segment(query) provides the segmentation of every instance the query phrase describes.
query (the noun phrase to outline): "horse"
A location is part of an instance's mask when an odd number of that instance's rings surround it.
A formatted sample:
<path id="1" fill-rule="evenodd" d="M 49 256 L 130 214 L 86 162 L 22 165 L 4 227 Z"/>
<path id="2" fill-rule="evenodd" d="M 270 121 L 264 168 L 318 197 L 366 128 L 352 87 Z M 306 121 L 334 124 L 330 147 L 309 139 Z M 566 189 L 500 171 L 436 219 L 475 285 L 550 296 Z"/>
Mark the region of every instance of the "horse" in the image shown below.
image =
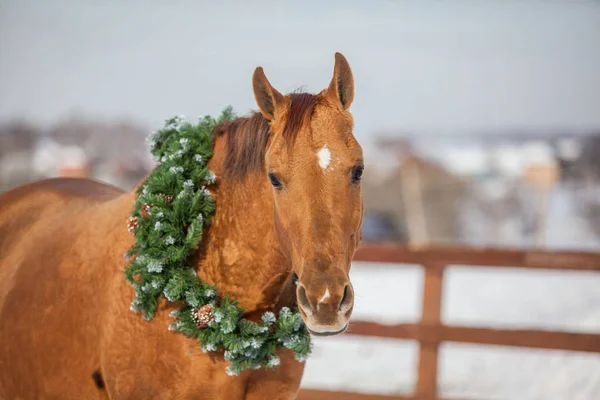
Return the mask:
<path id="1" fill-rule="evenodd" d="M 295 399 L 298 393 L 305 366 L 286 349 L 278 350 L 280 365 L 273 369 L 245 370 L 237 376 L 226 375 L 223 352 L 203 353 L 195 339 L 166 329 L 174 305 L 161 297 L 155 318 L 148 322 L 128 309 L 135 292 L 124 276 L 124 255 L 134 242 L 126 227 L 141 183 L 128 192 L 85 178 L 52 178 L 26 184 L 0 195 L 0 399 L 246 399 Z M 284 96 L 271 85 L 261 66 L 254 69 L 252 85 L 258 111 L 214 127 L 213 155 L 208 164 L 218 179 L 210 188 L 217 206 L 212 222 L 191 262 L 198 276 L 236 299 L 250 320 L 268 310 L 276 311 L 284 307 L 297 307 L 310 334 L 317 336 L 338 335 L 347 329 L 354 305 L 354 291 L 348 276 L 353 255 L 361 239 L 363 207 L 361 188 L 363 165 L 362 148 L 353 135 L 353 117 L 349 110 L 354 97 L 354 79 L 348 60 L 336 52 L 333 77 L 328 87 L 317 94 L 294 92 Z"/>

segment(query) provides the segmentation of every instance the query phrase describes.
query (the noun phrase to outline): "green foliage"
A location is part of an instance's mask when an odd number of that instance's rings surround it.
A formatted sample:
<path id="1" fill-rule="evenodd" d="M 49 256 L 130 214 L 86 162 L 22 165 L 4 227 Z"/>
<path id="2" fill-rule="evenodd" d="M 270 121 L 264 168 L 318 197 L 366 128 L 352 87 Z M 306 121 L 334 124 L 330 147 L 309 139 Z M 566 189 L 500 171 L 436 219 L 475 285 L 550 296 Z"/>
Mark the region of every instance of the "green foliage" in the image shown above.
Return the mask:
<path id="1" fill-rule="evenodd" d="M 149 138 L 151 152 L 159 164 L 139 190 L 132 217 L 137 219 L 134 244 L 127 254 L 126 277 L 135 289 L 136 295 L 131 306 L 132 311 L 141 312 L 147 321 L 154 317 L 159 296 L 163 296 L 169 301 L 182 301 L 186 304 L 170 315 L 177 320 L 168 328 L 198 339 L 204 352 L 223 350 L 225 358 L 230 362 L 226 372 L 234 376 L 247 368 L 276 367 L 280 362 L 275 353 L 277 349 L 286 348 L 294 351 L 297 360 L 304 361 L 311 351 L 310 337 L 298 312 L 283 307 L 277 315 L 267 311 L 259 324 L 243 318 L 244 312 L 228 294 L 220 295 L 217 288 L 202 282 L 188 260 L 200 244 L 204 227 L 209 224 L 215 208 L 215 203 L 208 188 L 217 179 L 206 165 L 212 155 L 212 131 L 217 124 L 236 118 L 232 108 L 228 106 L 217 120 L 207 115 L 194 125 L 178 117 L 167 120 L 164 127 Z M 197 310 L 207 304 L 212 304 L 214 319 L 204 328 L 198 328 L 192 317 Z"/>

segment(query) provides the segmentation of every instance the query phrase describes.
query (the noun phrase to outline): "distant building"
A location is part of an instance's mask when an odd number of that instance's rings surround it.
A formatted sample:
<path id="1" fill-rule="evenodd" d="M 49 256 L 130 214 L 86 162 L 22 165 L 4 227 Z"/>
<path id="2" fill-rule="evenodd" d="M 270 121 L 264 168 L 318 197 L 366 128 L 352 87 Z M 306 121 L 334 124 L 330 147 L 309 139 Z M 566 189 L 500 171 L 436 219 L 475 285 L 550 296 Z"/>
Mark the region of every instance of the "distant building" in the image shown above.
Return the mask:
<path id="1" fill-rule="evenodd" d="M 19 185 L 35 178 L 35 174 L 31 166 L 31 161 L 35 144 L 39 136 L 39 131 L 34 127 L 24 122 L 16 121 L 0 126 L 0 192 L 12 187 Z"/>
<path id="2" fill-rule="evenodd" d="M 71 119 L 57 125 L 50 131 L 49 136 L 52 140 L 64 149 L 75 145 L 84 153 L 85 161 L 80 162 L 80 174 L 84 168 L 91 177 L 125 189 L 129 189 L 142 179 L 154 166 L 144 140 L 147 133 L 130 124 L 123 123 L 107 124 L 84 121 L 79 119 Z M 63 173 L 71 173 L 63 167 Z"/>
<path id="3" fill-rule="evenodd" d="M 11 123 L 0 127 L 0 192 L 36 179 L 61 176 L 82 177 L 90 177 L 128 190 L 144 178 L 154 166 L 145 143 L 147 133 L 131 124 L 123 123 L 110 124 L 78 119 L 70 119 L 53 126 L 44 132 L 20 122 Z"/>
<path id="4" fill-rule="evenodd" d="M 460 212 L 461 200 L 468 190 L 468 181 L 454 175 L 435 163 L 417 156 L 407 147 L 397 150 L 399 160 L 398 167 L 385 177 L 371 180 L 368 171 L 365 176 L 363 191 L 366 217 L 369 223 L 383 225 L 382 219 L 387 218 L 390 240 L 396 239 L 417 244 L 440 243 L 453 243 L 461 236 Z M 366 242 L 370 238 L 363 232 Z"/>

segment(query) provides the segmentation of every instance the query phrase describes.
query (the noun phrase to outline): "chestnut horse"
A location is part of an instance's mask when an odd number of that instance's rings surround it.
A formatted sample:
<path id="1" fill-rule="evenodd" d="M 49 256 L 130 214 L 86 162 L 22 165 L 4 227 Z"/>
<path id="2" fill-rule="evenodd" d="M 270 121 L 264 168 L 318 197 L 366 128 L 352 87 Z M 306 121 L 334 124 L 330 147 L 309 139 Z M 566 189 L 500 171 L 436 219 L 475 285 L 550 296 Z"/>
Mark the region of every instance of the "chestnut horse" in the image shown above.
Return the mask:
<path id="1" fill-rule="evenodd" d="M 0 399 L 25 399 L 295 399 L 305 366 L 287 349 L 278 353 L 282 363 L 274 369 L 244 370 L 239 376 L 227 376 L 223 353 L 204 354 L 196 340 L 169 330 L 168 312 L 178 307 L 161 298 L 157 315 L 151 322 L 128 310 L 135 292 L 124 276 L 124 254 L 133 242 L 126 226 L 135 201 L 135 189 L 125 193 L 107 185 L 84 179 L 48 179 L 13 189 L 0 196 Z M 283 306 L 297 306 L 312 335 L 333 335 L 345 331 L 353 308 L 353 290 L 349 278 L 350 261 L 360 240 L 363 208 L 360 180 L 363 167 L 362 149 L 353 135 L 353 120 L 349 110 L 354 94 L 353 74 L 345 58 L 336 52 L 333 78 L 329 86 L 318 94 L 295 93 L 285 96 L 273 88 L 259 66 L 254 72 L 252 84 L 259 112 L 214 128 L 214 155 L 208 165 L 219 177 L 212 190 L 217 206 L 213 221 L 193 261 L 201 278 L 236 298 L 252 319 L 268 310 L 278 311 Z M 296 273 L 300 281 L 296 287 L 292 274 Z"/>

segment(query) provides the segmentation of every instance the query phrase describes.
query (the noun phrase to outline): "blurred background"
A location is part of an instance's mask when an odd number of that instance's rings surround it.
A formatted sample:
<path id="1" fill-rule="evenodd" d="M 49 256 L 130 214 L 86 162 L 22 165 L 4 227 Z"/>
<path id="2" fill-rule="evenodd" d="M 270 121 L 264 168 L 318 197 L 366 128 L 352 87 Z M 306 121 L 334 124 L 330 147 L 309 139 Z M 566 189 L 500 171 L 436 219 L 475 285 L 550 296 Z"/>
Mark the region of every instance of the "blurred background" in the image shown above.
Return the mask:
<path id="1" fill-rule="evenodd" d="M 366 167 L 364 186 L 365 214 L 363 233 L 365 242 L 399 242 L 415 246 L 447 246 L 561 250 L 598 252 L 600 248 L 600 2 L 591 0 L 447 1 L 251 1 L 177 1 L 0 0 L 0 192 L 28 181 L 53 176 L 89 176 L 129 190 L 153 167 L 143 140 L 166 119 L 178 113 L 190 118 L 217 113 L 230 104 L 241 114 L 256 109 L 250 81 L 254 68 L 261 64 L 273 85 L 283 93 L 300 88 L 314 93 L 326 87 L 332 75 L 334 51 L 343 52 L 355 74 L 355 135 L 365 149 Z M 457 266 L 450 269 L 444 282 L 443 323 L 600 332 L 600 273 L 465 269 Z M 443 344 L 440 355 L 439 389 L 441 396 L 496 399 L 600 399 L 600 355 L 587 353 Z M 314 356 L 308 363 L 302 387 L 398 395 L 411 393 L 415 387 L 418 342 L 345 336 L 317 340 Z M 420 319 L 423 273 L 418 265 L 392 267 L 357 261 L 351 270 L 356 294 L 355 319 L 392 323 L 416 321 Z"/>

